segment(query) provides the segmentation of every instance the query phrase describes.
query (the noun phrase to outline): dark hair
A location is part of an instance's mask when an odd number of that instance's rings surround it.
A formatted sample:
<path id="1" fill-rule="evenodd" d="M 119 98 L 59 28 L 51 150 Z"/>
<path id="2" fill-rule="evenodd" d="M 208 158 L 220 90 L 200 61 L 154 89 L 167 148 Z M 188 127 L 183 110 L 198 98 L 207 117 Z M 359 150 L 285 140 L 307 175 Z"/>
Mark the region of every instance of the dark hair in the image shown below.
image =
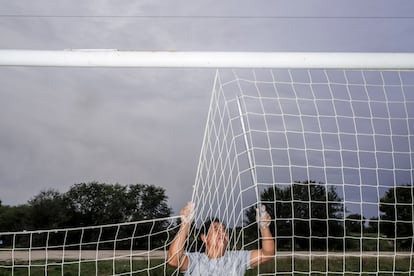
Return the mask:
<path id="1" fill-rule="evenodd" d="M 212 224 L 218 222 L 216 223 L 221 223 L 221 222 L 218 218 L 214 217 L 215 218 L 211 218 L 204 222 L 204 223 L 201 227 L 200 231 L 200 235 L 205 234 L 203 235 L 207 235 L 208 232 L 211 225 Z"/>
<path id="2" fill-rule="evenodd" d="M 200 247 L 199 245 L 199 250 L 200 252 L 204 252 L 205 251 L 205 247 L 204 243 L 201 239 L 201 235 L 207 235 L 211 225 L 215 223 L 219 223 L 225 225 L 216 217 L 212 218 L 211 218 L 205 221 L 202 225 L 199 232 L 198 240 Z"/>

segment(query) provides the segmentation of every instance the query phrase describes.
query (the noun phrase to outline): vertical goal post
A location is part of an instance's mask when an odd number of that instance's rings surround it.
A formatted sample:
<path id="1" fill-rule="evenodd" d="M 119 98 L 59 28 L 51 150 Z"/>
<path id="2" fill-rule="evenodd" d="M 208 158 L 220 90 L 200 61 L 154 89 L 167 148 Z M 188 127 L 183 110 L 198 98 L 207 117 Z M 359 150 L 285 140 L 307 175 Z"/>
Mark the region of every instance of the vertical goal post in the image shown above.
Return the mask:
<path id="1" fill-rule="evenodd" d="M 414 69 L 414 53 L 402 53 L 328 52 L 206 52 L 154 51 L 124 51 L 112 49 L 80 49 L 58 50 L 11 50 L 1 49 L 0 54 L 0 66 L 79 67 L 149 67 L 182 68 L 297 68 L 351 69 Z"/>

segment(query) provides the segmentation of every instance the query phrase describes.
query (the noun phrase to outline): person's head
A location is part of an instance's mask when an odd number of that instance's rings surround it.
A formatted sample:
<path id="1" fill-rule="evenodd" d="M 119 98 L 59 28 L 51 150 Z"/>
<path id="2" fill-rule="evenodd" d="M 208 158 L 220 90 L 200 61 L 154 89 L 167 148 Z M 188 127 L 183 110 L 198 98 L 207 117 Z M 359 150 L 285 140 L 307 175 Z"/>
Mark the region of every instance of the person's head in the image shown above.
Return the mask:
<path id="1" fill-rule="evenodd" d="M 203 225 L 201 231 L 200 237 L 204 245 L 206 254 L 211 258 L 215 258 L 223 256 L 227 247 L 228 243 L 228 233 L 225 225 L 216 218 L 206 221 Z"/>

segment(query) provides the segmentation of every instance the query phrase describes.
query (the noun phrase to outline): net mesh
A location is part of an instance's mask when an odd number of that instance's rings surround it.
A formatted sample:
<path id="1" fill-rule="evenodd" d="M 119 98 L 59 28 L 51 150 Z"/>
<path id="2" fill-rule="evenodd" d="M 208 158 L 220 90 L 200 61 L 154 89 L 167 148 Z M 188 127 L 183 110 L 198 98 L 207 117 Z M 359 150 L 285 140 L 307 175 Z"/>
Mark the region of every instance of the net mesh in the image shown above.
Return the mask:
<path id="1" fill-rule="evenodd" d="M 228 226 L 231 250 L 260 248 L 261 242 L 258 227 L 255 221 L 254 210 L 259 203 L 265 205 L 272 218 L 271 229 L 276 241 L 276 254 L 274 259 L 250 271 L 251 275 L 347 274 L 351 275 L 374 274 L 393 275 L 397 273 L 408 275 L 414 273 L 413 260 L 414 244 L 413 233 L 414 197 L 413 181 L 414 75 L 412 71 L 289 69 L 268 70 L 219 70 L 216 75 L 192 199 L 196 206 L 195 221 L 187 241 L 187 251 L 200 251 L 201 244 L 197 238 L 202 222 L 210 218 L 218 218 Z M 179 275 L 177 269 L 169 267 L 166 262 L 168 248 L 179 227 L 179 217 L 93 227 L 11 233 L 0 233 L 0 274 L 13 275 L 30 274 L 38 270 L 45 275 L 56 271 L 63 276 L 67 272 L 81 275 L 102 274 L 125 275 Z"/>
<path id="2" fill-rule="evenodd" d="M 255 70 L 221 71 L 217 74 L 193 197 L 198 206 L 197 217 L 200 222 L 212 216 L 218 217 L 232 228 L 233 248 L 260 248 L 260 241 L 252 210 L 259 203 L 265 204 L 274 220 L 271 226 L 276 239 L 277 251 L 274 263 L 264 265 L 257 273 L 327 273 L 412 272 L 413 260 L 413 150 L 414 80 L 412 71 L 348 70 L 278 70 Z"/>

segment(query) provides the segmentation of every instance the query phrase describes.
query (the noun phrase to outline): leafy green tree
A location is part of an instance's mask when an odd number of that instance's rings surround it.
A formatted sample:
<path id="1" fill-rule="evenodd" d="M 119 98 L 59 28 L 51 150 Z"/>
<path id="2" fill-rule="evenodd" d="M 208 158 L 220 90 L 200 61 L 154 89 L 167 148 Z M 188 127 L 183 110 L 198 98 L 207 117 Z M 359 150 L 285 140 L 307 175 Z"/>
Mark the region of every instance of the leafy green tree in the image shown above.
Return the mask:
<path id="1" fill-rule="evenodd" d="M 122 186 L 118 184 L 113 185 L 95 182 L 85 183 L 74 184 L 65 195 L 65 199 L 68 203 L 75 216 L 75 220 L 71 224 L 78 226 L 99 225 L 123 222 L 127 220 L 128 216 L 126 193 L 126 186 Z"/>
<path id="2" fill-rule="evenodd" d="M 347 234 L 353 234 L 351 235 L 361 236 L 364 231 L 364 226 L 366 218 L 364 217 L 360 214 L 354 213 L 356 214 L 351 214 L 346 217 L 345 222 L 345 227 Z"/>
<path id="3" fill-rule="evenodd" d="M 127 190 L 128 208 L 129 212 L 128 215 L 130 220 L 139 221 L 143 221 L 161 218 L 166 218 L 170 216 L 172 211 L 170 207 L 168 207 L 167 202 L 168 197 L 167 197 L 163 188 L 152 185 L 138 184 L 133 185 L 129 185 Z M 157 246 L 163 244 L 168 237 L 168 233 L 164 231 L 168 226 L 168 222 L 165 220 L 157 220 L 153 221 L 149 221 L 146 223 L 141 223 L 139 229 L 136 230 L 135 235 L 136 236 L 144 238 L 136 238 L 133 245 L 137 248 L 146 248 L 148 244 L 148 238 L 151 238 L 151 244 Z M 155 236 L 147 237 L 146 234 L 151 232 L 152 233 L 160 233 Z"/>
<path id="4" fill-rule="evenodd" d="M 73 185 L 65 195 L 67 201 L 78 218 L 79 225 L 91 225 L 115 223 L 137 220 L 142 220 L 167 217 L 171 215 L 171 210 L 167 204 L 167 197 L 164 189 L 153 185 L 139 184 L 131 185 L 109 184 L 94 182 L 89 183 L 82 183 Z"/>
<path id="5" fill-rule="evenodd" d="M 353 237 L 361 237 L 365 231 L 365 226 L 364 228 L 365 221 L 365 217 L 364 217 L 360 214 L 356 213 L 348 215 L 345 219 L 345 228 L 346 234 L 345 243 L 346 249 L 351 250 L 359 250 L 360 246 L 360 240 Z"/>
<path id="6" fill-rule="evenodd" d="M 413 205 L 414 185 L 406 185 L 397 187 L 393 187 L 388 190 L 380 200 L 380 205 L 379 210 L 383 213 L 380 217 L 380 221 L 379 225 L 380 229 L 380 233 L 392 238 L 403 238 L 398 240 L 397 248 L 406 249 L 410 248 L 412 246 L 413 232 Z"/>
<path id="7" fill-rule="evenodd" d="M 171 213 L 171 208 L 167 204 L 167 197 L 163 188 L 152 185 L 138 184 L 133 185 L 129 185 L 127 190 L 128 208 L 130 219 L 135 220 L 141 220 L 159 218 L 169 217 Z"/>
<path id="8" fill-rule="evenodd" d="M 47 189 L 49 190 L 44 190 L 30 200 L 28 202 L 30 208 L 31 218 L 31 224 L 33 229 L 54 229 L 69 226 L 71 215 L 68 205 L 63 195 L 61 195 L 57 190 L 51 189 Z"/>
<path id="9" fill-rule="evenodd" d="M 167 197 L 164 189 L 153 185 L 139 184 L 123 186 L 116 184 L 109 184 L 94 182 L 90 183 L 82 183 L 73 185 L 65 195 L 73 211 L 75 220 L 74 225 L 95 225 L 110 224 L 131 221 L 141 221 L 148 220 L 148 222 L 142 222 L 136 230 L 125 227 L 119 232 L 116 228 L 107 228 L 103 234 L 98 233 L 89 233 L 85 239 L 90 240 L 96 240 L 99 234 L 101 239 L 114 239 L 116 234 L 118 237 L 129 236 L 132 232 L 134 236 L 134 248 L 147 248 L 148 242 L 152 244 L 162 243 L 167 234 L 162 230 L 166 230 L 166 220 L 152 221 L 157 218 L 166 218 L 170 216 L 171 210 L 167 204 Z M 159 236 L 153 237 L 151 241 L 146 234 L 160 232 Z M 130 247 L 126 243 L 124 246 Z"/>
<path id="10" fill-rule="evenodd" d="M 10 206 L 6 206 L 2 205 L 0 208 L 0 232 L 10 232 L 28 230 L 32 229 L 31 223 L 30 212 L 30 207 L 27 205 Z"/>
<path id="11" fill-rule="evenodd" d="M 301 249 L 303 250 L 316 249 L 322 250 L 328 248 L 327 241 L 329 237 L 329 249 L 339 249 L 342 245 L 342 241 L 338 238 L 344 236 L 344 227 L 339 218 L 341 218 L 344 210 L 343 203 L 333 187 L 326 189 L 326 185 L 312 181 L 306 181 L 302 182 L 296 182 L 286 187 L 273 186 L 265 190 L 261 193 L 261 201 L 266 203 L 267 210 L 272 217 L 276 219 L 276 227 L 273 225 L 271 229 L 276 229 L 278 233 L 273 233 L 277 238 L 277 244 L 280 249 Z M 246 213 L 248 225 L 255 225 L 255 207 L 251 207 Z M 249 236 L 255 238 L 257 231 L 253 227 L 249 227 Z M 294 236 L 294 245 L 291 244 L 291 236 Z"/>
<path id="12" fill-rule="evenodd" d="M 372 217 L 369 219 L 368 226 L 366 229 L 366 232 L 369 233 L 378 233 L 378 222 L 379 218 L 377 217 Z"/>
<path id="13" fill-rule="evenodd" d="M 164 189 L 153 185 L 140 184 L 132 185 L 108 184 L 95 182 L 74 184 L 64 195 L 53 189 L 42 191 L 31 199 L 28 204 L 14 207 L 0 205 L 0 231 L 4 232 L 15 231 L 74 227 L 113 224 L 131 221 L 142 221 L 137 228 L 126 226 L 120 228 L 116 226 L 107 226 L 99 230 L 89 228 L 82 232 L 82 237 L 79 236 L 81 232 L 71 231 L 69 237 L 63 237 L 59 231 L 47 238 L 50 244 L 57 243 L 64 238 L 67 243 L 78 243 L 81 237 L 83 243 L 92 242 L 91 246 L 98 240 L 111 240 L 125 238 L 125 242 L 121 241 L 116 243 L 117 248 L 124 247 L 129 249 L 131 245 L 129 241 L 132 234 L 135 248 L 147 248 L 149 241 L 152 245 L 161 244 L 169 236 L 165 231 L 168 221 L 161 219 L 170 217 L 171 211 L 167 204 L 167 197 Z M 39 235 L 34 238 L 34 242 L 39 245 L 45 242 L 45 236 Z M 105 248 L 114 247 L 114 242 L 98 243 Z M 150 238 L 147 234 L 160 233 Z M 22 240 L 21 243 L 28 242 Z"/>

